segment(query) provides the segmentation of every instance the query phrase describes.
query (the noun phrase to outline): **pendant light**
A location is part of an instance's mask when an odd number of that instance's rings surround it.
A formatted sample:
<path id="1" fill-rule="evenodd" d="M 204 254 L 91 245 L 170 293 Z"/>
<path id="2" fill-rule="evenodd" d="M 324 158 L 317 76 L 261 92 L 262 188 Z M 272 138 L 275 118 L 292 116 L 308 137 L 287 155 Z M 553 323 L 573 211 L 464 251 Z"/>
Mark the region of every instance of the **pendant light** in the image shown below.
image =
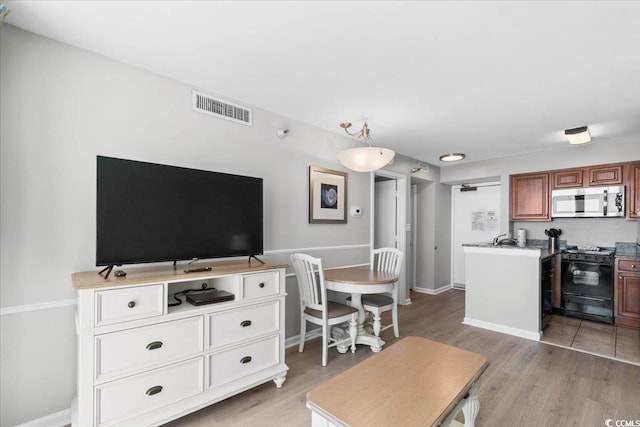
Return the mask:
<path id="1" fill-rule="evenodd" d="M 357 138 L 361 138 L 367 146 L 361 147 L 357 147 L 343 150 L 338 153 L 338 159 L 345 167 L 358 172 L 370 172 L 381 168 L 388 164 L 396 154 L 392 150 L 375 146 L 370 136 L 370 130 L 366 121 L 359 132 L 352 133 L 347 130 L 353 125 L 347 122 L 339 124 L 347 134 Z"/>

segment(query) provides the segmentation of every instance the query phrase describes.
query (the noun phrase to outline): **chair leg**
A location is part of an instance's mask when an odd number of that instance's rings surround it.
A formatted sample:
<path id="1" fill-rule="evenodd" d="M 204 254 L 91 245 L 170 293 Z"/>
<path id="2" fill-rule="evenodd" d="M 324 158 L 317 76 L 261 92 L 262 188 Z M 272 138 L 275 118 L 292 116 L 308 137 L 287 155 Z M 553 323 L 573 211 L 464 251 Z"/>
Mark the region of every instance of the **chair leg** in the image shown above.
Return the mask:
<path id="1" fill-rule="evenodd" d="M 358 322 L 357 321 L 357 313 L 355 313 L 352 317 L 349 330 L 351 341 L 351 349 L 352 353 L 356 353 L 357 326 Z"/>
<path id="2" fill-rule="evenodd" d="M 300 333 L 299 352 L 303 352 L 304 348 L 305 341 L 306 335 L 306 318 L 305 320 L 304 315 L 301 311 L 301 318 Z"/>
<path id="3" fill-rule="evenodd" d="M 328 342 L 328 337 L 327 333 L 328 329 L 328 327 L 326 324 L 322 326 L 322 365 L 324 368 L 327 364 Z"/>
<path id="4" fill-rule="evenodd" d="M 399 328 L 397 312 L 397 304 L 394 303 L 392 310 L 392 318 L 394 334 L 396 338 L 399 338 Z"/>
<path id="5" fill-rule="evenodd" d="M 377 310 L 373 312 L 373 327 L 375 336 L 379 337 L 379 336 L 381 329 L 381 314 L 379 310 Z"/>
<path id="6" fill-rule="evenodd" d="M 397 311 L 398 307 L 397 301 L 398 299 L 398 286 L 396 281 L 392 294 L 393 303 L 392 312 L 392 320 L 393 324 L 394 334 L 396 338 L 399 338 L 399 327 Z"/>

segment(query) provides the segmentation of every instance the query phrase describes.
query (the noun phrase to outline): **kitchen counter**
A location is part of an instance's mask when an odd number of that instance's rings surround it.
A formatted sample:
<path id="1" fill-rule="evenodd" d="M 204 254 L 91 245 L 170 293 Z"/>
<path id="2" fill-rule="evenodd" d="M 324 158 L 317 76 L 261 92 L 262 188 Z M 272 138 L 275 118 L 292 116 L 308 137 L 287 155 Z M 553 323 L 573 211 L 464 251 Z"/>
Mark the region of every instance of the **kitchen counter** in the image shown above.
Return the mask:
<path id="1" fill-rule="evenodd" d="M 547 246 L 538 246 L 530 245 L 523 247 L 516 246 L 512 245 L 495 245 L 491 242 L 480 242 L 476 243 L 468 243 L 461 245 L 464 247 L 471 247 L 492 249 L 496 249 L 496 251 L 501 251 L 507 249 L 511 249 L 521 251 L 539 251 L 539 255 L 541 260 L 547 258 L 556 254 L 560 253 L 560 250 L 550 251 Z M 500 254 L 502 252 L 495 252 L 496 254 Z"/>
<path id="2" fill-rule="evenodd" d="M 465 256 L 465 317 L 463 323 L 470 325 L 535 340 L 541 339 L 540 320 L 541 299 L 540 278 L 540 261 L 544 258 L 556 254 L 540 247 L 495 246 L 490 243 L 472 243 L 463 245 Z"/>
<path id="3" fill-rule="evenodd" d="M 621 257 L 625 257 L 636 258 L 640 257 L 640 251 L 639 253 L 640 247 L 634 242 L 616 242 L 615 247 L 615 254 L 616 258 Z"/>

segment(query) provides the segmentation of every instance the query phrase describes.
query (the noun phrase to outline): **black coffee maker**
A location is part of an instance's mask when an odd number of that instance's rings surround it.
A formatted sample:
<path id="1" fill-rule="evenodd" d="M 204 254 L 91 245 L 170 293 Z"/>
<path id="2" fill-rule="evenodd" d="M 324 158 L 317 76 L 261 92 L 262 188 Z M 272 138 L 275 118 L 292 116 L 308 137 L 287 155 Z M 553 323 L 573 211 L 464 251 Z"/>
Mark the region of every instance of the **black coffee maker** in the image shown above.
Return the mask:
<path id="1" fill-rule="evenodd" d="M 559 249 L 558 248 L 558 238 L 561 233 L 561 229 L 558 229 L 553 228 L 545 230 L 545 234 L 548 236 L 548 250 L 552 252 L 554 252 Z"/>

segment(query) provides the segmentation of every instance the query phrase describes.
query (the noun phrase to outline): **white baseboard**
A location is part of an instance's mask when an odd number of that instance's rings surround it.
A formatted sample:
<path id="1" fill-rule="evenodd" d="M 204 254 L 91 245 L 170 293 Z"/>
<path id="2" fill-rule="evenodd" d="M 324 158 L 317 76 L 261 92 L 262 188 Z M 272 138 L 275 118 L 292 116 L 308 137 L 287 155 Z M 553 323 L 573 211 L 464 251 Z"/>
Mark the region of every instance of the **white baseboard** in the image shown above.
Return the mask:
<path id="1" fill-rule="evenodd" d="M 446 285 L 440 288 L 432 289 L 420 287 L 414 287 L 413 290 L 414 291 L 418 293 L 426 294 L 431 295 L 436 295 L 447 291 L 453 288 L 452 287 L 451 285 Z"/>
<path id="2" fill-rule="evenodd" d="M 465 317 L 462 323 L 464 324 L 489 330 L 528 339 L 536 341 L 540 341 L 542 336 L 540 332 L 529 331 L 484 321 L 469 318 Z"/>
<path id="3" fill-rule="evenodd" d="M 71 408 L 52 414 L 21 424 L 15 427 L 61 427 L 66 426 L 71 424 Z"/>
<path id="4" fill-rule="evenodd" d="M 289 348 L 294 347 L 299 345 L 300 341 L 300 335 L 296 335 L 285 339 L 285 348 Z M 317 328 L 306 332 L 305 342 L 322 336 L 322 332 L 321 328 Z"/>

